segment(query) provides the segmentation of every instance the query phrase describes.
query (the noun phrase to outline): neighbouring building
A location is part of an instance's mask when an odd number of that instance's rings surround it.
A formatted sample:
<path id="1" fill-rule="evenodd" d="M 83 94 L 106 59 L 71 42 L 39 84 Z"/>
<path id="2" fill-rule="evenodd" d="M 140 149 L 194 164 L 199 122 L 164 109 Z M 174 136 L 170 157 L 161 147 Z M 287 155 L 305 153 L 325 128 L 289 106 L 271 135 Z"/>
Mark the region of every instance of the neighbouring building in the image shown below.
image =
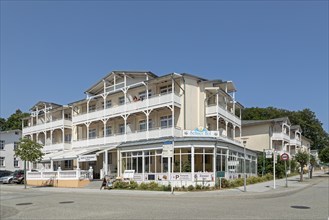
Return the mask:
<path id="1" fill-rule="evenodd" d="M 43 150 L 46 154 L 40 164 L 34 164 L 34 168 L 46 171 L 55 171 L 59 169 L 63 172 L 67 171 L 74 175 L 74 170 L 93 170 L 93 178 L 101 178 L 105 175 L 124 176 L 131 172 L 130 178 L 138 182 L 147 181 L 156 181 L 166 184 L 170 181 L 175 185 L 190 184 L 197 182 L 213 185 L 215 181 L 215 177 L 220 175 L 229 178 L 241 177 L 243 170 L 244 148 L 240 141 L 241 135 L 241 111 L 243 107 L 235 98 L 236 89 L 232 81 L 210 80 L 184 73 L 172 73 L 160 77 L 151 72 L 113 71 L 85 91 L 86 98 L 66 105 L 60 105 L 49 102 L 38 102 L 32 107 L 30 117 L 23 120 L 23 135 L 35 140 L 44 146 Z M 248 176 L 257 174 L 257 160 L 255 151 L 246 149 L 246 171 Z"/>
<path id="2" fill-rule="evenodd" d="M 298 125 L 291 125 L 290 121 L 288 117 L 284 117 L 282 118 L 278 118 L 266 120 L 242 120 L 242 137 L 246 139 L 246 144 L 247 148 L 262 152 L 265 150 L 275 150 L 278 154 L 287 153 L 292 157 L 300 150 L 304 150 L 310 153 L 311 141 L 302 135 L 302 128 Z"/>
<path id="3" fill-rule="evenodd" d="M 14 171 L 18 169 L 22 169 L 23 168 L 23 164 L 20 158 L 16 157 L 15 154 L 15 150 L 18 146 L 19 141 L 22 136 L 22 132 L 19 130 L 11 130 L 9 131 L 1 131 L 0 134 L 0 170 L 5 170 Z"/>

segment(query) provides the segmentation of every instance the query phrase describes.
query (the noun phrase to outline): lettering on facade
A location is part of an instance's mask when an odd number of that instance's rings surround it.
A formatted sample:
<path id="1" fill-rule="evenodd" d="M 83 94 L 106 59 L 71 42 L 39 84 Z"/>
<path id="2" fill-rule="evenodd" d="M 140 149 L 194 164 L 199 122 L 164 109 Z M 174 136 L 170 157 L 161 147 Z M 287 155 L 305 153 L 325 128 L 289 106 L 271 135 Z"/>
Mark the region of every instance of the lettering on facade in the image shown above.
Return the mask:
<path id="1" fill-rule="evenodd" d="M 193 129 L 195 130 L 184 130 L 183 132 L 183 136 L 198 137 L 218 137 L 219 135 L 220 134 L 216 131 L 209 131 L 205 128 L 201 127 L 197 128 Z"/>
<path id="2" fill-rule="evenodd" d="M 84 162 L 93 161 L 97 161 L 97 157 L 96 154 L 94 155 L 80 155 L 79 158 L 79 162 Z"/>

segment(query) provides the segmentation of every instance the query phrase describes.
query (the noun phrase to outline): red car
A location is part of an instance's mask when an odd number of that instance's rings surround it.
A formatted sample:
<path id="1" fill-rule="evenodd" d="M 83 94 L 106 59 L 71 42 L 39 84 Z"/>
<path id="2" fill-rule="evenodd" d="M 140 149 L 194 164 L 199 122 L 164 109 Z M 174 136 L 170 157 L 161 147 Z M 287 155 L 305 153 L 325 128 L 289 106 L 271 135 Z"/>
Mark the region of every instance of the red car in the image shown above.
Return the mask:
<path id="1" fill-rule="evenodd" d="M 13 178 L 12 182 L 15 183 L 19 184 L 23 184 L 24 182 L 24 170 L 16 170 L 15 172 L 14 170 Z"/>

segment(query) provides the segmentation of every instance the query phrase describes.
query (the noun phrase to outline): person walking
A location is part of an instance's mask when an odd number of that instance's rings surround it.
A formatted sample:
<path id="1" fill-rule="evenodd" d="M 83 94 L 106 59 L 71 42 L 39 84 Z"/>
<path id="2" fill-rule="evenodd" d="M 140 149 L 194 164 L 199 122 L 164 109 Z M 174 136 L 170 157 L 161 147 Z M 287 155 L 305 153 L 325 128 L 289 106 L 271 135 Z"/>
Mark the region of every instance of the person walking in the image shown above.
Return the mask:
<path id="1" fill-rule="evenodd" d="M 107 181 L 105 177 L 104 176 L 101 187 L 100 186 L 100 191 L 104 186 L 104 190 L 107 185 Z"/>

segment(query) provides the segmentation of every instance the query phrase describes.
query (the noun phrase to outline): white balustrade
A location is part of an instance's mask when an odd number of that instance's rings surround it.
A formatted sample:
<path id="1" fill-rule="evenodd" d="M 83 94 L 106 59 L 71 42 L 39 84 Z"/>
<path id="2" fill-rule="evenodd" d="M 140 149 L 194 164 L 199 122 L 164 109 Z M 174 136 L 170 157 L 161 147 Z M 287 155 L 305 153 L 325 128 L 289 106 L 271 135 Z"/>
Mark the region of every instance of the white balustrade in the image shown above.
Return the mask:
<path id="1" fill-rule="evenodd" d="M 66 180 L 87 179 L 88 179 L 89 175 L 89 171 L 85 170 L 63 170 L 61 171 L 48 171 L 34 172 L 30 172 L 32 171 L 27 172 L 27 180 L 47 180 L 51 179 Z"/>

